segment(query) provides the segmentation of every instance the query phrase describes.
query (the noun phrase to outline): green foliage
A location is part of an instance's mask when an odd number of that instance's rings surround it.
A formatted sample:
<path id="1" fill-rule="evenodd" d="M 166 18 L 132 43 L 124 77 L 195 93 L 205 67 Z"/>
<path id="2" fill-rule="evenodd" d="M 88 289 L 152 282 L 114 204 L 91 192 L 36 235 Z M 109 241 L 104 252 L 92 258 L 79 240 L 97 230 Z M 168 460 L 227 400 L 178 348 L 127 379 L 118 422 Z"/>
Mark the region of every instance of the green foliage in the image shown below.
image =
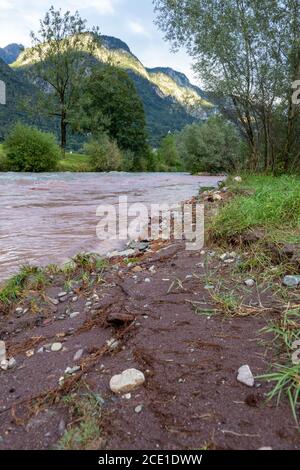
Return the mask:
<path id="1" fill-rule="evenodd" d="M 159 25 L 176 47 L 185 46 L 194 60 L 194 67 L 206 88 L 212 92 L 224 114 L 238 126 L 248 145 L 248 155 L 243 164 L 254 171 L 291 172 L 300 170 L 299 147 L 300 105 L 293 101 L 292 83 L 299 79 L 300 61 L 299 49 L 300 43 L 300 0 L 256 0 L 252 1 L 236 0 L 204 0 L 200 2 L 193 0 L 176 1 L 172 0 L 154 0 L 158 16 Z"/>
<path id="2" fill-rule="evenodd" d="M 60 154 L 60 150 L 56 143 L 54 135 L 47 133 L 26 125 L 18 123 L 14 127 L 6 139 L 4 145 L 4 149 L 6 153 L 6 166 L 9 171 L 42 172 L 52 171 L 56 169 Z"/>
<path id="3" fill-rule="evenodd" d="M 81 18 L 77 10 L 74 15 L 68 11 L 63 14 L 61 10 L 55 10 L 52 5 L 42 21 L 40 21 L 40 28 L 37 34 L 31 33 L 33 47 L 25 51 L 22 57 L 24 64 L 34 64 L 28 71 L 30 77 L 40 88 L 38 99 L 31 103 L 33 110 L 57 120 L 59 117 L 60 131 L 60 144 L 62 149 L 66 149 L 67 139 L 67 129 L 74 119 L 74 112 L 76 108 L 82 83 L 86 75 L 86 58 L 92 55 L 99 41 L 98 29 L 89 34 L 86 28 L 86 21 Z"/>
<path id="4" fill-rule="evenodd" d="M 176 139 L 173 135 L 169 134 L 163 139 L 159 149 L 156 156 L 157 162 L 157 171 L 174 171 L 174 172 L 182 170 L 183 166 L 177 147 L 176 143 Z"/>
<path id="5" fill-rule="evenodd" d="M 139 159 L 144 156 L 147 157 L 148 148 L 145 117 L 143 105 L 137 93 L 134 85 L 132 81 L 124 71 L 112 66 L 107 65 L 92 70 L 91 74 L 84 85 L 85 91 L 83 95 L 84 102 L 83 104 L 84 110 L 82 122 L 83 128 L 90 131 L 95 134 L 104 130 L 108 134 L 110 138 L 116 141 L 120 149 L 126 151 L 131 151 L 135 156 L 134 169 L 139 169 Z"/>
<path id="6" fill-rule="evenodd" d="M 193 174 L 201 172 L 217 173 L 223 171 L 232 171 L 237 169 L 241 158 L 242 146 L 241 140 L 235 127 L 219 116 L 215 116 L 208 119 L 207 122 L 201 125 L 195 124 L 186 127 L 177 137 L 177 144 L 180 155 L 184 163 L 186 169 Z"/>
<path id="7" fill-rule="evenodd" d="M 84 150 L 86 154 L 90 157 L 90 164 L 93 170 L 94 171 L 103 172 L 112 171 L 116 171 L 120 169 L 122 164 L 122 154 L 116 142 L 110 139 L 107 135 L 104 134 L 98 138 L 94 138 L 84 146 Z"/>
<path id="8" fill-rule="evenodd" d="M 283 226 L 296 229 L 300 227 L 300 179 L 295 177 L 283 176 L 277 178 L 266 176 L 251 176 L 246 179 L 245 183 L 245 187 L 250 194 L 234 198 L 231 202 L 221 209 L 211 228 L 214 238 L 220 239 L 224 238 L 229 239 L 235 237 L 247 230 L 259 227 L 267 229 L 269 233 L 279 229 Z"/>

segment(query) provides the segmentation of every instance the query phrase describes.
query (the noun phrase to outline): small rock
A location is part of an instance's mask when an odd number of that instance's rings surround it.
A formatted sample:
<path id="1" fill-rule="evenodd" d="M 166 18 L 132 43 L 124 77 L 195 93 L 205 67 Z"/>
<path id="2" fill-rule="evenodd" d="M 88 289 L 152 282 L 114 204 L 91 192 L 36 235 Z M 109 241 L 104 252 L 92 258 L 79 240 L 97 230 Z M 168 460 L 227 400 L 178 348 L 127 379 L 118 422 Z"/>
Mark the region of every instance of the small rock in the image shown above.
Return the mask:
<path id="1" fill-rule="evenodd" d="M 53 352 L 57 352 L 61 350 L 63 346 L 62 343 L 56 342 L 58 343 L 53 343 L 51 346 L 51 351 Z"/>
<path id="2" fill-rule="evenodd" d="M 37 352 L 38 353 L 40 354 L 44 352 L 44 347 L 42 347 L 38 349 Z"/>
<path id="3" fill-rule="evenodd" d="M 206 290 L 211 290 L 215 289 L 215 286 L 211 285 L 205 285 L 204 288 Z"/>
<path id="4" fill-rule="evenodd" d="M 75 303 L 78 301 L 78 297 L 76 296 L 75 295 L 72 299 L 72 302 Z"/>
<path id="5" fill-rule="evenodd" d="M 143 406 L 141 405 L 137 406 L 135 409 L 135 413 L 139 414 L 140 413 L 142 412 L 143 408 Z"/>
<path id="6" fill-rule="evenodd" d="M 298 287 L 300 284 L 300 276 L 298 275 L 287 275 L 289 276 L 285 276 L 283 280 L 283 285 L 285 285 L 287 287 Z"/>
<path id="7" fill-rule="evenodd" d="M 124 395 L 123 398 L 127 400 L 130 400 L 131 398 L 131 393 L 128 393 Z"/>
<path id="8" fill-rule="evenodd" d="M 12 357 L 8 360 L 8 368 L 11 369 L 15 367 L 17 363 L 15 359 Z"/>
<path id="9" fill-rule="evenodd" d="M 30 349 L 32 350 L 25 351 L 27 352 L 25 353 L 28 358 L 32 357 L 34 354 L 34 349 Z"/>
<path id="10" fill-rule="evenodd" d="M 49 302 L 54 305 L 57 306 L 59 304 L 59 300 L 48 297 Z"/>
<path id="11" fill-rule="evenodd" d="M 106 343 L 110 350 L 112 351 L 118 348 L 120 343 L 119 341 L 113 338 L 111 339 L 106 341 Z"/>
<path id="12" fill-rule="evenodd" d="M 58 298 L 60 299 L 65 297 L 69 294 L 66 292 L 61 292 L 58 294 Z"/>
<path id="13" fill-rule="evenodd" d="M 64 373 L 67 375 L 71 375 L 81 370 L 81 367 L 79 366 L 73 366 L 75 367 L 70 368 L 72 367 L 67 367 Z"/>
<path id="14" fill-rule="evenodd" d="M 5 371 L 8 370 L 9 366 L 9 364 L 7 360 L 2 360 L 0 363 L 0 368 Z"/>
<path id="15" fill-rule="evenodd" d="M 75 354 L 73 358 L 74 363 L 75 362 L 79 361 L 82 357 L 84 351 L 82 350 L 84 349 L 79 349 L 81 350 L 78 350 Z"/>
<path id="16" fill-rule="evenodd" d="M 152 281 L 148 278 L 146 278 L 144 282 L 146 283 L 150 283 Z"/>
<path id="17" fill-rule="evenodd" d="M 233 180 L 234 182 L 241 183 L 242 182 L 242 178 L 240 176 L 236 176 Z"/>
<path id="18" fill-rule="evenodd" d="M 19 307 L 17 308 L 16 308 L 15 312 L 17 317 L 19 317 L 23 315 L 24 313 L 23 308 Z"/>
<path id="19" fill-rule="evenodd" d="M 253 387 L 254 385 L 254 378 L 250 368 L 248 365 L 243 365 L 238 371 L 238 373 L 237 380 L 242 383 L 249 387 Z"/>
<path id="20" fill-rule="evenodd" d="M 272 447 L 262 447 L 257 450 L 266 451 L 272 451 L 273 450 Z"/>
<path id="21" fill-rule="evenodd" d="M 92 306 L 92 302 L 91 301 L 87 301 L 89 302 L 86 302 L 85 307 L 91 307 Z"/>
<path id="22" fill-rule="evenodd" d="M 155 266 L 154 265 L 150 267 L 149 270 L 152 274 L 155 274 L 156 272 Z"/>
<path id="23" fill-rule="evenodd" d="M 58 382 L 60 387 L 62 387 L 64 384 L 64 380 L 65 380 L 64 376 L 63 376 L 59 378 Z"/>
<path id="24" fill-rule="evenodd" d="M 213 201 L 221 201 L 223 199 L 221 195 L 216 193 L 212 196 Z"/>
<path id="25" fill-rule="evenodd" d="M 135 369 L 128 369 L 118 375 L 113 376 L 110 381 L 110 387 L 111 391 L 117 394 L 127 393 L 135 389 L 145 383 L 145 378 L 144 374 L 140 371 Z"/>
<path id="26" fill-rule="evenodd" d="M 111 312 L 113 313 L 109 313 L 107 317 L 107 322 L 116 326 L 121 326 L 125 324 L 131 323 L 135 319 L 134 315 L 130 314 L 131 313 Z"/>
<path id="27" fill-rule="evenodd" d="M 140 267 L 142 266 L 136 266 L 131 270 L 135 273 L 138 273 L 143 271 L 144 270 Z"/>
<path id="28" fill-rule="evenodd" d="M 73 319 L 80 315 L 80 312 L 74 312 L 70 314 L 70 319 Z"/>
<path id="29" fill-rule="evenodd" d="M 244 283 L 247 287 L 251 288 L 255 286 L 255 280 L 251 279 L 247 279 L 249 280 L 245 280 Z"/>
<path id="30" fill-rule="evenodd" d="M 6 360 L 6 346 L 4 341 L 0 341 L 0 362 L 4 360 Z"/>

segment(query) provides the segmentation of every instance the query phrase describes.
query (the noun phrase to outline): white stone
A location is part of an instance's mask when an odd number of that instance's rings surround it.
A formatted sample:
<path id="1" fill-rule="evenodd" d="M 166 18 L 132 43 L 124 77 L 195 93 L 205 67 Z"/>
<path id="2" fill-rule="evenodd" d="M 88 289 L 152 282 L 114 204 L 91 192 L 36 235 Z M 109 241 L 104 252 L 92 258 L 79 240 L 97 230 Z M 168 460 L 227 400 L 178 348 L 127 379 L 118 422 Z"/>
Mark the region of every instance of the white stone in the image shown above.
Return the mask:
<path id="1" fill-rule="evenodd" d="M 73 319 L 80 315 L 80 312 L 74 312 L 70 314 L 70 318 Z"/>
<path id="2" fill-rule="evenodd" d="M 118 347 L 120 343 L 119 341 L 113 338 L 110 338 L 112 339 L 106 341 L 106 343 L 110 350 L 112 351 L 118 348 Z"/>
<path id="3" fill-rule="evenodd" d="M 8 368 L 11 369 L 15 367 L 17 363 L 15 359 L 12 357 L 8 360 Z"/>
<path id="4" fill-rule="evenodd" d="M 73 359 L 75 361 L 73 362 L 79 361 L 82 357 L 83 353 L 83 349 L 78 350 L 75 354 Z"/>
<path id="5" fill-rule="evenodd" d="M 257 450 L 266 451 L 272 451 L 273 450 L 272 447 L 262 447 Z"/>
<path id="6" fill-rule="evenodd" d="M 246 286 L 250 288 L 255 286 L 255 281 L 252 279 L 247 279 L 249 280 L 245 280 L 245 282 L 244 282 Z"/>
<path id="7" fill-rule="evenodd" d="M 80 371 L 81 367 L 80 369 L 80 366 L 73 366 L 75 367 L 70 368 L 72 367 L 67 367 L 65 371 L 66 376 L 67 375 L 71 375 L 79 371 Z"/>
<path id="8" fill-rule="evenodd" d="M 135 412 L 138 414 L 142 412 L 143 408 L 143 407 L 144 406 L 140 405 L 135 408 Z"/>
<path id="9" fill-rule="evenodd" d="M 235 182 L 241 183 L 242 182 L 242 178 L 240 176 L 236 176 L 233 180 Z"/>
<path id="10" fill-rule="evenodd" d="M 110 387 L 111 391 L 117 394 L 125 394 L 135 389 L 145 383 L 145 378 L 144 374 L 140 371 L 135 369 L 128 369 L 118 375 L 113 376 L 110 381 Z"/>
<path id="11" fill-rule="evenodd" d="M 144 282 L 146 283 L 150 283 L 152 281 L 148 278 L 146 278 Z"/>
<path id="12" fill-rule="evenodd" d="M 9 367 L 9 365 L 8 361 L 4 359 L 4 361 L 3 359 L 0 363 L 0 367 L 1 369 L 6 371 Z"/>
<path id="13" fill-rule="evenodd" d="M 0 362 L 4 360 L 6 360 L 6 346 L 4 341 L 0 341 Z"/>
<path id="14" fill-rule="evenodd" d="M 61 350 L 63 346 L 62 347 L 62 343 L 53 343 L 51 346 L 51 351 L 53 352 L 57 352 Z"/>
<path id="15" fill-rule="evenodd" d="M 67 296 L 68 295 L 67 292 L 62 292 L 58 294 L 58 298 L 62 298 Z"/>
<path id="16" fill-rule="evenodd" d="M 248 365 L 243 365 L 245 366 L 240 367 L 238 371 L 238 373 L 237 380 L 245 385 L 249 387 L 253 387 L 254 385 L 254 378 L 250 368 Z"/>

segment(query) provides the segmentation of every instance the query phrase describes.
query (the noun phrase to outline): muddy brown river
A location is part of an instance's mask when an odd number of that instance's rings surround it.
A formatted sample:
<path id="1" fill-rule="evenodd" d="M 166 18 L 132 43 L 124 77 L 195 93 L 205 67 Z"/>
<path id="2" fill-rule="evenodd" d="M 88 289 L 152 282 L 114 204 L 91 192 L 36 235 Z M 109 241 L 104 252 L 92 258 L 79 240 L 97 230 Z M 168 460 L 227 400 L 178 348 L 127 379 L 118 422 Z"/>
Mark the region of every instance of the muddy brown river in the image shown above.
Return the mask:
<path id="1" fill-rule="evenodd" d="M 110 241 L 99 241 L 96 235 L 96 226 L 100 219 L 96 215 L 96 210 L 99 205 L 118 204 L 118 196 L 127 195 L 129 202 L 137 202 L 147 204 L 163 203 L 175 204 L 196 195 L 200 186 L 209 186 L 217 184 L 221 177 L 206 177 L 175 173 L 136 174 L 116 173 L 105 174 L 99 173 L 60 173 L 44 174 L 0 173 L 0 282 L 16 272 L 23 264 L 42 265 L 53 263 L 61 263 L 80 252 L 96 252 L 103 254 L 113 249 L 122 247 L 125 243 L 114 240 Z"/>

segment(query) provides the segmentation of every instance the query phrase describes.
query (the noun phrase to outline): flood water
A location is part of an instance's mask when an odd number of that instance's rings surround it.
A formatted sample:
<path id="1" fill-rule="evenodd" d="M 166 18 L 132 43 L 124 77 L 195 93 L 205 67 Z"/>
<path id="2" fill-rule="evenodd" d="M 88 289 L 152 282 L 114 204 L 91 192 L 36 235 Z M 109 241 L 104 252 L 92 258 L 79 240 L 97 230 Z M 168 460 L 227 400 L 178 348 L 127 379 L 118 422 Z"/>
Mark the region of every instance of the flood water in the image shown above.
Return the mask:
<path id="1" fill-rule="evenodd" d="M 192 176 L 185 174 L 172 173 L 138 174 L 114 173 L 107 174 L 97 173 L 60 173 L 44 174 L 0 173 L 0 282 L 7 278 L 25 264 L 44 265 L 51 263 L 61 263 L 79 252 L 97 252 L 104 254 L 121 246 L 117 241 L 98 241 L 96 234 L 96 226 L 100 219 L 96 215 L 96 209 L 101 204 L 118 204 L 118 196 L 127 195 L 129 202 L 152 203 L 164 203 L 175 204 L 196 195 L 200 186 L 209 186 L 217 184 L 221 177 Z"/>

